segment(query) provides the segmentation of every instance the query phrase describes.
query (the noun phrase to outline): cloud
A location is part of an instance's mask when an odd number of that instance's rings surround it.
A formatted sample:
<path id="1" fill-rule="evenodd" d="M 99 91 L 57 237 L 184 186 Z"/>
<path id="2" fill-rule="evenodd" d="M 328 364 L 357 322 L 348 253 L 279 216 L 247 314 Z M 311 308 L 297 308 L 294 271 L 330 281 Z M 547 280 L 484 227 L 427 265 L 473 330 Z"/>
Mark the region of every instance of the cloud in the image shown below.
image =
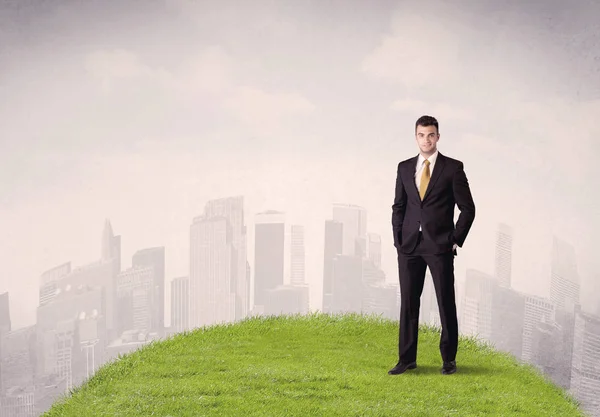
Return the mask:
<path id="1" fill-rule="evenodd" d="M 179 75 L 180 85 L 181 89 L 189 89 L 196 91 L 206 92 L 212 94 L 231 94 L 234 87 L 233 78 L 233 72 L 234 62 L 224 49 L 216 45 L 213 45 L 208 47 L 197 56 L 188 61 L 187 65 L 181 70 Z"/>
<path id="2" fill-rule="evenodd" d="M 597 117 L 600 112 L 600 100 L 580 101 L 548 88 L 540 88 L 540 81 L 530 82 L 540 77 L 547 77 L 548 69 L 561 63 L 550 60 L 551 45 L 539 43 L 539 39 L 533 39 L 542 49 L 531 52 L 529 44 L 515 42 L 529 32 L 508 35 L 512 27 L 519 28 L 518 23 L 505 22 L 507 26 L 501 27 L 492 15 L 486 17 L 487 32 L 477 35 L 470 16 L 459 9 L 451 10 L 440 4 L 436 4 L 443 8 L 434 14 L 421 14 L 423 10 L 413 11 L 407 6 L 397 10 L 392 16 L 389 29 L 372 51 L 364 57 L 360 69 L 366 76 L 398 89 L 399 98 L 391 103 L 390 110 L 418 115 L 430 114 L 438 118 L 443 125 L 445 119 L 463 123 L 463 143 L 485 155 L 492 155 L 522 165 L 524 169 L 532 170 L 552 183 L 570 187 L 584 183 L 598 170 L 593 158 L 600 149 L 597 137 L 600 133 L 600 123 Z"/>
<path id="3" fill-rule="evenodd" d="M 541 101 L 518 102 L 508 108 L 508 116 L 513 122 L 513 130 L 518 130 L 519 141 L 543 157 L 545 161 L 544 165 L 548 174 L 554 173 L 555 178 L 568 182 L 571 187 L 588 182 L 590 178 L 600 174 L 597 165 L 593 163 L 597 154 L 600 150 L 600 146 L 597 139 L 600 134 L 600 123 L 597 116 L 600 112 L 600 100 L 578 102 L 557 97 Z"/>
<path id="4" fill-rule="evenodd" d="M 434 115 L 441 120 L 451 120 L 468 121 L 474 119 L 474 115 L 468 109 L 446 103 L 439 103 L 427 101 L 411 99 L 398 99 L 393 102 L 390 107 L 392 110 L 401 112 L 410 113 L 414 115 L 419 115 L 429 114 Z"/>
<path id="5" fill-rule="evenodd" d="M 465 148 L 488 159 L 498 159 L 506 166 L 517 166 L 534 173 L 545 181 L 547 186 L 559 185 L 565 189 L 574 191 L 583 184 L 589 183 L 590 179 L 600 175 L 600 170 L 594 160 L 600 148 L 597 138 L 600 134 L 600 123 L 597 117 L 600 112 L 600 100 L 581 102 L 573 102 L 558 97 L 542 101 L 516 101 L 506 108 L 502 121 L 510 121 L 506 126 L 500 126 L 493 116 L 489 116 L 489 123 L 499 127 L 491 135 L 485 136 L 471 132 L 465 133 L 461 141 Z M 475 108 L 470 111 L 477 117 L 483 117 Z"/>
<path id="6" fill-rule="evenodd" d="M 315 107 L 311 102 L 301 95 L 296 93 L 268 93 L 260 89 L 252 87 L 239 87 L 232 96 L 228 97 L 225 101 L 225 107 L 229 109 L 235 113 L 239 119 L 249 126 L 262 133 L 268 133 L 278 128 L 284 123 L 294 116 L 307 114 L 313 111 Z"/>
<path id="7" fill-rule="evenodd" d="M 247 129 L 253 129 L 254 133 L 265 134 L 273 133 L 294 117 L 308 115 L 316 106 L 299 92 L 275 92 L 267 91 L 257 86 L 242 85 L 236 80 L 237 66 L 232 57 L 221 46 L 213 45 L 206 48 L 197 55 L 186 60 L 182 66 L 175 69 L 155 68 L 143 63 L 134 53 L 122 49 L 97 51 L 87 56 L 85 60 L 85 68 L 90 75 L 100 81 L 103 94 L 112 94 L 116 103 L 123 87 L 142 82 L 138 93 L 143 96 L 145 103 L 153 99 L 166 105 L 169 103 L 204 108 L 209 104 L 213 110 L 224 109 Z M 156 91 L 153 96 L 148 90 Z"/>
<path id="8" fill-rule="evenodd" d="M 453 28 L 446 16 L 438 17 L 440 13 L 423 15 L 407 10 L 400 10 L 393 15 L 391 25 L 391 33 L 383 36 L 380 44 L 369 54 L 363 60 L 361 69 L 366 75 L 376 79 L 402 85 L 407 88 L 417 90 L 423 87 L 430 88 L 440 86 L 447 86 L 457 82 L 466 69 L 462 72 L 457 70 L 461 67 L 460 51 L 461 39 L 458 35 L 458 28 Z"/>
<path id="9" fill-rule="evenodd" d="M 129 82 L 133 80 L 148 80 L 166 85 L 173 85 L 175 81 L 172 75 L 166 70 L 162 68 L 153 68 L 142 63 L 137 55 L 129 51 L 119 48 L 111 50 L 101 50 L 90 53 L 85 57 L 84 64 L 85 70 L 93 77 L 99 79 L 103 93 L 108 93 L 115 92 L 116 83 L 125 81 Z"/>
<path id="10" fill-rule="evenodd" d="M 435 13 L 427 13 L 428 7 L 412 5 L 410 1 L 393 12 L 389 27 L 372 51 L 364 56 L 359 70 L 370 79 L 401 87 L 409 97 L 420 96 L 432 100 L 460 100 L 472 104 L 485 97 L 502 105 L 518 96 L 528 98 L 534 95 L 551 95 L 555 91 L 545 81 L 556 80 L 551 74 L 557 74 L 556 69 L 564 64 L 557 61 L 557 55 L 549 42 L 538 32 L 521 24 L 516 15 L 500 16 L 492 12 L 479 17 L 464 5 L 449 5 L 439 1 L 428 2 Z"/>

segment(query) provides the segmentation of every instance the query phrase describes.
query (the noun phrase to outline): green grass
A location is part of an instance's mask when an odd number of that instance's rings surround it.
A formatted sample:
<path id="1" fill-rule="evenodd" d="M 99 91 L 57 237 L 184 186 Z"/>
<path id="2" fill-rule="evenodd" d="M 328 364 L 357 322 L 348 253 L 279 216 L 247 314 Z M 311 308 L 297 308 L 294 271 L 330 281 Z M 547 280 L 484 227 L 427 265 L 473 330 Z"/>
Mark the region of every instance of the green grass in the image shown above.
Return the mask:
<path id="1" fill-rule="evenodd" d="M 333 315 L 315 313 L 305 316 L 282 316 L 252 317 L 235 324 L 217 325 L 181 334 L 148 345 L 101 367 L 92 378 L 55 403 L 45 416 L 172 416 L 437 416 L 585 416 L 571 396 L 545 378 L 532 366 L 519 364 L 510 354 L 496 352 L 492 347 L 473 338 L 460 336 L 456 374 L 442 376 L 439 348 L 439 328 L 422 325 L 419 335 L 418 368 L 401 375 L 388 375 L 387 371 L 397 363 L 398 322 L 380 316 L 351 314 Z"/>

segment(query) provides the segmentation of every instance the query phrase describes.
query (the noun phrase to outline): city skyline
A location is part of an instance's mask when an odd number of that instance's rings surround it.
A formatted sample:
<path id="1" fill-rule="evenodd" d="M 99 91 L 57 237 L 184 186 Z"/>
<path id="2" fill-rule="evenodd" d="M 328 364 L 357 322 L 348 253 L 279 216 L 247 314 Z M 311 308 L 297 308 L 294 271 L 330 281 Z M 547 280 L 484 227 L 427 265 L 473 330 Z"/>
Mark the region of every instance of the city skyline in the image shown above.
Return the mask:
<path id="1" fill-rule="evenodd" d="M 283 242 L 285 255 L 281 260 L 283 264 L 283 284 L 291 284 L 291 259 L 289 255 L 291 248 L 292 227 L 305 226 L 301 224 L 295 224 L 287 220 L 286 213 L 273 210 L 267 210 L 252 215 L 244 210 L 247 244 L 247 260 L 251 270 L 251 305 L 254 300 L 254 258 L 248 254 L 254 254 L 255 225 L 259 225 L 253 220 L 265 214 L 276 214 L 284 227 L 284 238 Z M 464 271 L 477 270 L 489 275 L 497 277 L 501 286 L 506 266 L 498 270 L 498 255 L 506 253 L 508 248 L 505 244 L 499 246 L 498 239 L 502 237 L 501 241 L 505 240 L 505 236 L 510 236 L 510 245 L 508 265 L 510 265 L 509 275 L 520 274 L 515 268 L 511 260 L 514 253 L 514 238 L 515 228 L 503 222 L 497 222 L 496 229 L 487 231 L 494 241 L 494 245 L 490 249 L 492 256 L 488 256 L 490 262 L 486 269 L 469 265 L 464 265 Z M 575 263 L 568 267 L 574 269 L 579 282 L 583 279 L 578 271 L 581 262 L 574 254 L 572 243 L 566 241 L 559 236 L 553 235 L 549 246 L 553 249 L 548 252 L 547 261 L 548 275 L 544 277 L 537 277 L 543 284 L 542 292 L 538 286 L 538 292 L 522 290 L 520 286 L 514 286 L 514 281 L 510 281 L 508 286 L 521 292 L 548 299 L 552 297 L 553 274 L 552 263 L 556 261 L 556 256 L 563 256 L 562 252 L 556 249 L 557 242 L 562 250 L 567 252 L 567 258 Z M 106 258 L 105 247 L 106 235 L 98 239 L 99 247 L 97 258 L 92 258 L 81 264 L 76 263 L 69 259 L 57 263 L 40 272 L 38 285 L 43 281 L 44 274 L 58 270 L 67 264 L 71 264 L 70 268 L 77 271 Z M 310 291 L 310 310 L 322 309 L 323 262 L 321 262 L 320 274 L 308 282 Z M 171 296 L 170 286 L 172 281 L 183 276 L 189 278 L 190 271 L 189 267 L 183 274 L 172 276 L 164 274 L 164 318 L 165 326 L 170 326 Z M 119 261 L 122 273 L 135 267 L 131 259 L 139 254 L 150 250 L 159 249 L 166 254 L 170 250 L 164 245 L 157 244 L 151 247 L 134 248 L 129 256 L 121 253 Z M 356 208 L 363 211 L 366 219 L 369 211 L 358 205 L 336 202 L 331 207 L 332 211 L 347 207 Z M 457 270 L 456 275 L 457 298 L 461 297 L 464 292 L 465 275 L 460 275 Z M 391 272 L 383 269 L 387 283 L 398 284 L 397 275 L 397 270 Z M 600 306 L 593 304 L 586 305 L 581 301 L 583 309 L 593 313 L 600 312 Z M 381 236 L 373 232 L 367 220 L 363 234 Z M 105 234 L 107 225 L 112 229 L 112 223 L 109 218 L 105 218 L 103 224 Z M 325 233 L 328 218 L 323 218 L 321 234 Z M 13 330 L 35 324 L 35 320 L 24 325 L 13 326 Z M 11 309 L 10 315 L 12 323 L 19 323 Z M 577 288 L 578 295 L 584 300 L 584 289 Z M 116 232 L 120 246 L 123 239 L 123 233 Z M 35 310 L 39 305 L 37 287 L 35 293 L 36 303 Z M 344 245 L 347 254 L 353 253 L 348 244 Z M 317 300 L 311 296 L 316 292 L 322 296 Z M 190 220 L 191 224 L 202 216 L 195 216 Z M 168 270 L 168 262 L 165 262 L 165 270 Z M 353 236 L 345 235 L 346 241 Z M 212 199 L 207 202 L 215 201 L 220 199 Z M 363 242 L 364 248 L 366 250 L 366 242 Z M 226 199 L 232 197 L 221 197 Z M 459 313 L 461 307 L 459 302 Z"/>
<path id="2" fill-rule="evenodd" d="M 595 369 L 600 353 L 597 337 L 600 321 L 600 258 L 595 253 L 600 226 L 600 194 L 594 191 L 600 168 L 594 158 L 600 150 L 600 41 L 600 4 L 586 1 L 533 3 L 484 0 L 382 0 L 368 3 L 358 0 L 288 2 L 224 0 L 212 3 L 178 0 L 119 1 L 9 0 L 0 2 L 0 250 L 0 312 L 5 322 L 8 307 L 12 332 L 4 328 L 0 396 L 4 409 L 23 400 L 43 410 L 52 396 L 87 375 L 91 367 L 143 343 L 136 339 L 140 330 L 154 335 L 178 317 L 177 329 L 218 318 L 238 318 L 251 310 L 258 295 L 266 312 L 283 307 L 300 310 L 327 308 L 383 311 L 394 318 L 399 312 L 396 249 L 393 245 L 391 217 L 398 162 L 418 155 L 414 122 L 427 113 L 440 122 L 438 151 L 463 162 L 476 208 L 476 219 L 454 262 L 459 328 L 493 338 L 574 389 L 595 412 L 600 412 L 600 377 Z M 423 299 L 422 318 L 439 321 L 430 283 Z M 566 313 L 576 301 L 581 302 L 581 314 Z M 291 281 L 307 285 L 268 287 Z M 60 286 L 51 280 L 64 275 Z"/>
<path id="3" fill-rule="evenodd" d="M 243 196 L 228 196 L 207 201 L 203 215 L 195 216 L 189 230 L 191 263 L 189 276 L 172 278 L 169 286 L 176 291 L 171 309 L 178 312 L 178 321 L 164 328 L 165 246 L 140 248 L 132 255 L 132 267 L 123 266 L 122 236 L 115 233 L 109 219 L 105 219 L 98 260 L 85 265 L 58 264 L 41 274 L 36 324 L 15 329 L 8 314 L 9 293 L 0 294 L 2 304 L 0 380 L 3 412 L 44 411 L 61 391 L 67 392 L 84 381 L 100 366 L 118 355 L 133 351 L 151 341 L 203 326 L 234 322 L 249 316 L 268 314 L 309 313 L 309 295 L 303 282 L 284 286 L 284 251 L 295 257 L 304 251 L 304 245 L 297 238 L 294 245 L 292 233 L 303 229 L 302 225 L 289 224 L 289 240 L 285 238 L 285 213 L 270 209 L 256 214 L 254 226 L 259 233 L 248 246 Z M 552 240 L 550 298 L 515 290 L 507 277 L 512 275 L 513 228 L 500 222 L 495 233 L 495 272 L 491 274 L 467 267 L 465 292 L 457 291 L 459 333 L 497 344 L 497 349 L 509 352 L 518 359 L 536 366 L 556 383 L 573 393 L 594 416 L 600 409 L 594 386 L 598 377 L 593 360 L 598 354 L 596 323 L 600 323 L 600 316 L 580 306 L 579 272 L 572 245 L 555 235 Z M 332 207 L 332 217 L 323 223 L 325 245 L 324 260 L 330 260 L 323 272 L 321 285 L 327 294 L 318 309 L 326 313 L 355 312 L 380 315 L 398 320 L 400 288 L 398 284 L 390 284 L 380 266 L 380 235 L 368 231 L 368 211 L 355 204 L 336 203 Z M 432 277 L 427 274 L 419 322 L 440 325 Z M 252 268 L 247 260 L 245 249 L 254 247 L 258 266 L 254 273 L 255 300 L 249 301 Z M 549 348 L 547 340 L 559 337 L 562 342 Z M 294 267 L 303 269 L 304 260 L 297 259 Z"/>
<path id="4" fill-rule="evenodd" d="M 8 291 L 22 302 L 11 309 L 17 325 L 33 323 L 38 273 L 69 258 L 76 265 L 94 260 L 101 225 L 92 220 L 110 218 L 123 236 L 124 260 L 140 247 L 166 246 L 167 277 L 187 275 L 186 221 L 201 213 L 205 201 L 218 195 L 244 195 L 249 215 L 271 209 L 286 212 L 289 222 L 304 224 L 308 283 L 322 273 L 322 219 L 330 217 L 330 204 L 347 201 L 369 210 L 371 230 L 382 237 L 382 263 L 389 278 L 395 269 L 395 249 L 389 240 L 391 207 L 397 162 L 418 154 L 413 133 L 415 119 L 429 113 L 440 120 L 440 152 L 463 161 L 478 210 L 477 220 L 456 261 L 457 276 L 464 276 L 466 264 L 491 272 L 493 237 L 485 233 L 501 221 L 515 227 L 513 285 L 526 291 L 545 287 L 541 280 L 550 273 L 547 261 L 553 233 L 573 243 L 580 268 L 583 305 L 598 304 L 600 259 L 594 255 L 594 237 L 600 230 L 600 201 L 589 180 L 598 177 L 600 167 L 591 159 L 600 145 L 597 140 L 600 91 L 593 52 L 598 50 L 591 18 L 599 7 L 588 3 L 569 4 L 569 18 L 557 4 L 540 11 L 525 5 L 465 1 L 449 6 L 436 1 L 379 2 L 376 8 L 356 2 L 352 8 L 333 2 L 326 7 L 339 18 L 333 28 L 323 8 L 310 4 L 256 2 L 247 6 L 225 1 L 207 9 L 186 0 L 149 1 L 143 11 L 128 1 L 109 6 L 97 1 L 64 4 L 51 0 L 38 12 L 39 3 L 3 2 L 0 49 L 1 135 L 0 222 L 5 238 L 0 241 L 4 273 L 0 280 L 0 291 Z M 425 23 L 431 28 L 425 36 L 414 36 Z M 578 151 L 578 164 L 565 156 Z"/>

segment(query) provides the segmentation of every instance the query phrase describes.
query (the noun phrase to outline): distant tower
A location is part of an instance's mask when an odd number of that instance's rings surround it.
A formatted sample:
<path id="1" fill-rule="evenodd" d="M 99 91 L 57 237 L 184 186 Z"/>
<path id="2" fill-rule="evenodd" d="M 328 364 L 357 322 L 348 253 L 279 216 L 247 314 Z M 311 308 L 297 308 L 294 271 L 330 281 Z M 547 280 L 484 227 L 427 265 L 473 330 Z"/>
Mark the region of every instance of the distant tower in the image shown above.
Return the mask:
<path id="1" fill-rule="evenodd" d="M 268 290 L 273 290 L 278 286 L 284 284 L 284 250 L 285 228 L 285 213 L 273 210 L 270 210 L 255 214 L 255 251 L 254 274 L 255 279 L 254 304 L 258 306 L 266 306 L 268 302 Z"/>
<path id="2" fill-rule="evenodd" d="M 335 203 L 333 206 L 333 220 L 337 221 L 343 224 L 343 240 L 342 255 L 363 257 L 366 256 L 367 222 L 367 217 L 366 210 L 362 207 L 353 204 Z"/>
<path id="3" fill-rule="evenodd" d="M 189 329 L 189 280 L 187 276 L 174 278 L 171 282 L 171 328 L 176 332 L 181 332 Z"/>
<path id="4" fill-rule="evenodd" d="M 293 285 L 302 285 L 305 281 L 305 252 L 304 227 L 301 225 L 291 225 L 291 263 L 290 270 L 291 274 L 290 283 Z"/>
<path id="5" fill-rule="evenodd" d="M 380 234 L 370 233 L 366 236 L 368 236 L 368 251 L 367 256 L 373 263 L 377 268 L 381 268 L 381 239 Z"/>
<path id="6" fill-rule="evenodd" d="M 153 267 L 153 282 L 151 294 L 153 298 L 153 305 L 155 309 L 152 313 L 152 329 L 158 331 L 163 331 L 164 327 L 164 310 L 165 266 L 165 246 L 160 247 L 152 247 L 139 250 L 132 256 L 132 266 L 137 267 Z"/>
<path id="7" fill-rule="evenodd" d="M 0 294 L 0 336 L 7 333 L 11 331 L 11 322 L 9 306 L 9 292 L 4 293 Z"/>
<path id="8" fill-rule="evenodd" d="M 121 269 L 121 235 L 115 236 L 109 219 L 106 219 L 103 231 L 102 239 L 101 252 L 101 260 L 104 261 L 115 260 L 115 276 Z"/>
<path id="9" fill-rule="evenodd" d="M 247 256 L 246 227 L 244 223 L 244 201 L 242 195 L 211 200 L 206 203 L 203 215 L 194 217 L 190 230 L 190 262 L 189 285 L 190 300 L 189 309 L 189 324 L 191 329 L 223 322 L 232 322 L 246 317 L 248 313 L 249 285 L 247 277 Z"/>
<path id="10" fill-rule="evenodd" d="M 496 279 L 498 279 L 500 287 L 511 288 L 512 253 L 513 235 L 512 229 L 507 224 L 500 223 L 496 233 L 495 273 Z"/>
<path id="11" fill-rule="evenodd" d="M 555 303 L 557 309 L 564 310 L 568 304 L 580 304 L 579 298 L 580 288 L 575 252 L 573 246 L 562 240 L 553 236 L 553 243 L 551 259 L 551 277 L 550 300 Z"/>
<path id="12" fill-rule="evenodd" d="M 337 256 L 342 254 L 343 242 L 343 225 L 341 222 L 333 220 L 325 220 L 324 243 L 323 284 L 323 291 L 322 310 L 325 314 L 331 312 L 333 291 L 334 269 L 334 263 Z"/>

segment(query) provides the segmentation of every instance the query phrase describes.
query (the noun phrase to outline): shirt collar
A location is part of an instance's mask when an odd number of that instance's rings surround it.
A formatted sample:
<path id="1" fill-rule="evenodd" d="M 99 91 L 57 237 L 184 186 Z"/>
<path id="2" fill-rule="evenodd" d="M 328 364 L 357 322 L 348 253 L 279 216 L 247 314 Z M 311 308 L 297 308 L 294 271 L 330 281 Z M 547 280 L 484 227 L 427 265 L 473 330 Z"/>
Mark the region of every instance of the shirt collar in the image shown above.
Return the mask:
<path id="1" fill-rule="evenodd" d="M 434 164 L 437 158 L 438 154 L 438 150 L 436 148 L 436 151 L 428 158 L 427 158 L 430 162 L 430 166 Z M 420 167 L 422 166 L 425 159 L 421 153 L 419 153 L 418 157 L 417 166 Z"/>

